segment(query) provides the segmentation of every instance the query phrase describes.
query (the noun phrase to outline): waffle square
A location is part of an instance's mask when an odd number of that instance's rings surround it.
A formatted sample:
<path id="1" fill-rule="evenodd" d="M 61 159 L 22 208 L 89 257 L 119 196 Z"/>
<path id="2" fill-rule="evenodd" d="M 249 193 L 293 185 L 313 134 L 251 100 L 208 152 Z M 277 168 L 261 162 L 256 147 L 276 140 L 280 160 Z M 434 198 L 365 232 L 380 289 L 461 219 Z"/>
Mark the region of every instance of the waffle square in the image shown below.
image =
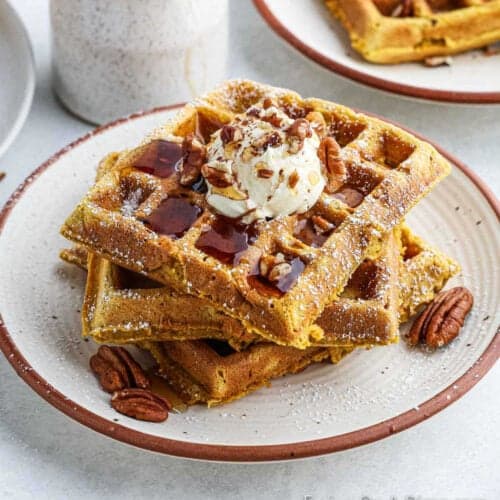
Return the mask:
<path id="1" fill-rule="evenodd" d="M 140 343 L 141 347 L 150 351 L 159 366 L 159 375 L 163 377 L 176 393 L 180 395 L 187 404 L 206 403 L 209 407 L 238 399 L 263 386 L 268 385 L 270 380 L 287 374 L 300 372 L 310 364 L 328 359 L 335 364 L 350 352 L 353 348 L 330 348 L 312 347 L 302 350 L 270 343 L 255 344 L 240 352 L 233 351 L 226 342 L 215 340 L 193 340 L 189 341 L 155 342 Z"/>
<path id="2" fill-rule="evenodd" d="M 485 46 L 500 40 L 500 0 L 325 0 L 327 7 L 338 18 L 349 33 L 353 48 L 369 61 L 377 63 L 396 63 L 421 60 L 429 57 L 449 55 Z"/>
<path id="3" fill-rule="evenodd" d="M 357 267 L 367 258 L 375 258 L 380 253 L 384 236 L 401 222 L 407 212 L 451 170 L 448 162 L 430 145 L 392 125 L 333 103 L 316 99 L 304 99 L 291 91 L 240 80 L 227 82 L 215 91 L 187 106 L 172 120 L 154 133 L 139 147 L 119 157 L 114 168 L 100 179 L 68 218 L 62 228 L 62 235 L 118 265 L 143 274 L 180 292 L 206 298 L 224 313 L 241 321 L 246 329 L 276 343 L 304 348 L 324 337 L 324 330 L 315 322 L 326 306 L 336 300 Z M 217 216 L 208 208 L 204 194 L 181 185 L 179 172 L 175 171 L 165 178 L 136 167 L 145 157 L 159 159 L 159 149 L 194 132 L 208 141 L 211 134 L 239 114 L 261 104 L 265 98 L 273 98 L 291 117 L 303 116 L 312 111 L 321 113 L 331 134 L 342 148 L 341 154 L 347 170 L 347 183 L 333 194 L 323 193 L 310 211 L 302 215 L 291 215 L 257 223 L 246 250 L 240 254 L 238 262 L 227 263 L 197 247 L 201 235 L 209 231 L 216 232 Z M 274 290 L 255 281 L 253 272 L 262 256 L 272 256 L 278 253 L 286 254 L 301 270 L 290 289 L 277 295 Z M 163 207 L 162 202 L 170 204 L 189 204 L 192 219 L 187 230 L 172 237 L 155 232 L 143 222 Z M 300 223 L 309 222 L 314 215 L 323 218 L 334 228 L 321 246 L 316 247 L 306 243 L 296 231 Z M 356 202 L 352 201 L 352 192 L 356 193 Z"/>

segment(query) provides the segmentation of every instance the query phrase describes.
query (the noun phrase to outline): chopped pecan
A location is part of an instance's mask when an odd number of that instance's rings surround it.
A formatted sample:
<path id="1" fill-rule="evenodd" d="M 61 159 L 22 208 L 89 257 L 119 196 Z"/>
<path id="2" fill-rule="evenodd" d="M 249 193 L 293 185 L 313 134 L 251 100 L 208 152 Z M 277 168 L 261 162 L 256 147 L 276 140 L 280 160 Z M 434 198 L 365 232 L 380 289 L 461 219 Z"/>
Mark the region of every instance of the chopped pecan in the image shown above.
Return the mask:
<path id="1" fill-rule="evenodd" d="M 266 168 L 266 164 L 262 164 L 264 165 L 263 167 L 259 167 L 259 164 L 255 165 L 258 167 L 257 173 L 257 177 L 267 179 L 272 177 L 274 172 L 273 171 L 273 170 Z"/>
<path id="2" fill-rule="evenodd" d="M 287 131 L 287 136 L 299 139 L 301 142 L 307 138 L 312 136 L 312 132 L 310 124 L 308 120 L 304 118 L 298 118 L 291 124 Z"/>
<path id="3" fill-rule="evenodd" d="M 265 98 L 263 102 L 263 108 L 266 109 L 277 106 L 276 102 L 271 98 L 267 97 L 269 98 Z"/>
<path id="4" fill-rule="evenodd" d="M 275 254 L 277 255 L 265 255 L 260 259 L 259 264 L 259 271 L 262 276 L 267 278 L 272 268 L 276 265 L 285 262 L 284 254 L 280 253 Z"/>
<path id="5" fill-rule="evenodd" d="M 428 67 L 450 66 L 451 66 L 453 61 L 451 57 L 449 56 L 436 56 L 432 57 L 429 57 L 424 60 L 424 65 Z"/>
<path id="6" fill-rule="evenodd" d="M 320 137 L 324 135 L 327 129 L 327 125 L 324 117 L 321 112 L 313 111 L 306 114 L 306 119 L 310 122 L 312 127 Z"/>
<path id="7" fill-rule="evenodd" d="M 335 227 L 333 223 L 330 222 L 321 216 L 317 215 L 312 215 L 311 217 L 311 221 L 315 230 L 317 234 L 322 234 L 326 233 L 330 231 Z"/>
<path id="8" fill-rule="evenodd" d="M 201 167 L 201 172 L 206 181 L 212 185 L 219 188 L 225 188 L 230 186 L 234 183 L 231 175 L 223 171 L 210 167 L 206 164 Z"/>
<path id="9" fill-rule="evenodd" d="M 259 262 L 259 269 L 261 276 L 274 283 L 278 282 L 292 271 L 292 267 L 290 263 L 286 262 L 285 257 L 282 253 L 278 253 L 275 255 L 266 255 L 261 258 Z"/>
<path id="10" fill-rule="evenodd" d="M 266 151 L 268 147 L 276 147 L 280 145 L 282 141 L 280 134 L 276 131 L 261 136 L 258 140 L 254 141 L 253 146 L 257 151 Z"/>
<path id="11" fill-rule="evenodd" d="M 255 106 L 249 108 L 246 112 L 247 115 L 252 117 L 256 117 L 256 118 L 260 117 L 261 109 Z"/>
<path id="12" fill-rule="evenodd" d="M 292 137 L 288 138 L 288 150 L 289 154 L 296 154 L 303 148 L 304 142 L 304 141 L 299 139 L 296 137 Z"/>
<path id="13" fill-rule="evenodd" d="M 440 347 L 446 345 L 457 337 L 466 317 L 473 305 L 473 297 L 470 291 L 463 287 L 456 287 L 449 290 L 440 292 L 415 321 L 407 337 L 410 345 L 415 345 L 422 343 L 434 348 Z"/>
<path id="14" fill-rule="evenodd" d="M 261 117 L 261 120 L 271 124 L 272 125 L 277 128 L 280 128 L 282 125 L 282 119 L 275 113 L 267 115 L 267 114 Z"/>
<path id="15" fill-rule="evenodd" d="M 290 175 L 288 179 L 288 186 L 291 188 L 289 189 L 294 189 L 298 182 L 300 178 L 298 173 L 297 170 L 294 170 Z"/>
<path id="16" fill-rule="evenodd" d="M 152 422 L 161 422 L 167 420 L 169 411 L 173 408 L 168 400 L 148 390 L 142 389 L 130 389 L 130 388 L 114 392 L 111 401 L 111 406 L 118 412 L 130 417 L 140 420 Z"/>
<path id="17" fill-rule="evenodd" d="M 328 193 L 332 193 L 336 191 L 345 183 L 347 171 L 344 163 L 340 155 L 341 149 L 336 140 L 332 137 L 324 137 L 321 142 L 318 149 L 318 156 L 321 162 L 325 166 L 327 173 L 327 183 L 325 189 Z"/>
<path id="18" fill-rule="evenodd" d="M 222 141 L 224 145 L 233 142 L 237 142 L 242 140 L 243 134 L 240 128 L 230 125 L 224 125 L 221 130 L 220 135 Z"/>
<path id="19" fill-rule="evenodd" d="M 126 388 L 136 387 L 144 389 L 150 387 L 151 383 L 141 367 L 124 348 L 120 347 L 103 345 L 99 348 L 97 353 L 90 358 L 90 366 L 95 375 L 99 378 L 100 384 L 105 391 L 110 392 Z"/>
<path id="20" fill-rule="evenodd" d="M 189 134 L 184 138 L 182 146 L 183 152 L 183 162 L 181 172 L 180 183 L 185 186 L 188 186 L 194 183 L 200 176 L 201 167 L 206 160 L 206 147 L 195 134 Z"/>
<path id="21" fill-rule="evenodd" d="M 278 282 L 292 271 L 292 266 L 287 262 L 282 262 L 273 266 L 270 270 L 267 276 L 267 279 L 272 282 Z"/>

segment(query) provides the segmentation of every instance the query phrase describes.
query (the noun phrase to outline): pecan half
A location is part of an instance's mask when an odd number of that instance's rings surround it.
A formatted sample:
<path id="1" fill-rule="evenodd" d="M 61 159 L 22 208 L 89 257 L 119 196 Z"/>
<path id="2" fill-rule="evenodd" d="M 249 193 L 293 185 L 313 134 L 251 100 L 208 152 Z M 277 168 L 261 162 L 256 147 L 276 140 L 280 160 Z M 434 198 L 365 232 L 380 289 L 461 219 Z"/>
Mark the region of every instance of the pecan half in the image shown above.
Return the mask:
<path id="1" fill-rule="evenodd" d="M 341 149 L 336 140 L 332 137 L 326 137 L 322 139 L 318 149 L 318 156 L 320 160 L 325 167 L 327 172 L 327 183 L 325 189 L 327 193 L 332 193 L 338 190 L 346 182 L 347 171 L 343 160 L 340 155 Z"/>
<path id="2" fill-rule="evenodd" d="M 212 185 L 219 188 L 225 188 L 231 186 L 233 182 L 232 176 L 225 172 L 211 167 L 205 164 L 201 168 L 201 172 L 204 178 Z"/>
<path id="3" fill-rule="evenodd" d="M 440 347 L 448 344 L 457 337 L 466 317 L 473 305 L 473 297 L 470 291 L 463 287 L 456 287 L 449 290 L 440 292 L 415 321 L 412 326 L 408 334 L 407 338 L 410 345 L 415 345 L 422 343 L 434 348 Z"/>
<path id="4" fill-rule="evenodd" d="M 120 347 L 103 345 L 99 347 L 97 353 L 90 358 L 90 366 L 95 375 L 97 376 L 102 387 L 106 391 L 110 393 L 125 388 L 136 387 L 145 389 L 150 387 L 151 383 L 149 379 L 141 367 L 124 348 Z"/>
<path id="5" fill-rule="evenodd" d="M 140 420 L 152 422 L 164 422 L 168 417 L 168 413 L 173 408 L 168 400 L 148 390 L 142 389 L 123 389 L 114 393 L 111 399 L 111 406 L 118 412 L 130 417 Z"/>
<path id="6" fill-rule="evenodd" d="M 183 152 L 183 158 L 184 158 L 181 170 L 180 183 L 185 186 L 188 186 L 194 183 L 200 176 L 201 167 L 206 160 L 206 147 L 195 134 L 188 134 L 184 139 L 182 144 Z"/>

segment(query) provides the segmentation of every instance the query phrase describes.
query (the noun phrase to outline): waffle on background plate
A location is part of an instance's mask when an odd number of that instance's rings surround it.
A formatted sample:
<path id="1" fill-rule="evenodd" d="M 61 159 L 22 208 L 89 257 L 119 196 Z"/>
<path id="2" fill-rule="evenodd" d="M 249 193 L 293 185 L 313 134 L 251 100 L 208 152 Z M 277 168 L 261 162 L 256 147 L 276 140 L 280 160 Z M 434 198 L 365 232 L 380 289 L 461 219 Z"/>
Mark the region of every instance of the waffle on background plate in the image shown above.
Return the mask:
<path id="1" fill-rule="evenodd" d="M 342 23 L 349 34 L 353 48 L 369 61 L 377 63 L 397 63 L 422 60 L 434 56 L 445 56 L 486 46 L 500 40 L 500 0 L 325 0 L 327 7 Z"/>
<path id="2" fill-rule="evenodd" d="M 242 323 L 247 331 L 279 344 L 302 348 L 321 342 L 326 333 L 317 320 L 328 305 L 338 299 L 358 266 L 367 259 L 376 260 L 385 246 L 381 242 L 401 222 L 408 211 L 450 171 L 450 165 L 431 145 L 392 125 L 333 103 L 316 99 L 303 99 L 295 92 L 240 80 L 227 82 L 203 98 L 185 106 L 176 117 L 155 132 L 140 146 L 118 157 L 115 166 L 101 178 L 69 216 L 62 228 L 64 236 L 117 265 L 142 274 L 175 290 L 209 300 L 218 310 Z M 346 169 L 345 181 L 332 192 L 323 192 L 317 202 L 308 212 L 259 221 L 251 227 L 230 226 L 231 234 L 245 237 L 245 247 L 235 254 L 200 244 L 201 239 L 219 238 L 228 228 L 227 223 L 211 210 L 199 185 L 183 186 L 180 181 L 180 172 L 173 168 L 166 169 L 161 157 L 162 151 L 180 144 L 187 135 L 195 133 L 207 142 L 216 130 L 240 117 L 261 116 L 267 98 L 293 119 L 309 116 L 313 111 L 322 116 L 326 135 L 333 137 L 341 148 L 340 154 Z M 286 287 L 278 289 L 259 276 L 260 263 L 264 257 L 275 257 L 279 254 L 297 271 L 289 275 Z M 156 232 L 150 227 L 155 215 L 168 213 L 169 207 L 175 205 L 190 222 L 170 236 Z M 304 237 L 303 230 L 315 217 L 325 221 L 330 230 L 320 239 Z"/>

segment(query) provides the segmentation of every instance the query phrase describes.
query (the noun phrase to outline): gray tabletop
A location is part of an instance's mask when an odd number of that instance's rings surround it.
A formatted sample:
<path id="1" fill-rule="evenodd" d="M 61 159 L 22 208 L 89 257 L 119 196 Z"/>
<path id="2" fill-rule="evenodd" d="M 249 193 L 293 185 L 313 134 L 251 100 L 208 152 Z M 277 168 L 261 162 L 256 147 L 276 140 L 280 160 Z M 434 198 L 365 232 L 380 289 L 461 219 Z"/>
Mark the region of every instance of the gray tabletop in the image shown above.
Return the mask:
<path id="1" fill-rule="evenodd" d="M 500 476 L 496 473 L 499 456 L 500 403 L 498 396 L 500 370 L 497 366 L 470 392 L 457 402 L 428 421 L 383 441 L 330 456 L 287 463 L 244 465 L 205 463 L 172 458 L 135 449 L 102 436 L 74 422 L 50 406 L 19 379 L 4 358 L 0 357 L 0 498 L 183 498 L 362 499 L 431 499 L 494 499 L 500 497 Z M 232 37 L 229 76 L 250 78 L 295 89 L 301 93 L 330 99 L 389 117 L 431 138 L 462 160 L 481 176 L 497 195 L 500 191 L 500 106 L 460 106 L 414 101 L 368 89 L 327 72 L 286 47 L 261 20 L 249 0 L 232 0 Z M 0 184 L 0 202 L 4 202 L 24 177 L 53 153 L 92 128 L 64 111 L 53 97 L 50 85 L 50 50 L 47 0 L 15 0 L 14 4 L 28 28 L 34 48 L 37 66 L 37 88 L 31 112 L 21 133 L 0 162 L 0 171 L 7 171 L 7 176 Z"/>

